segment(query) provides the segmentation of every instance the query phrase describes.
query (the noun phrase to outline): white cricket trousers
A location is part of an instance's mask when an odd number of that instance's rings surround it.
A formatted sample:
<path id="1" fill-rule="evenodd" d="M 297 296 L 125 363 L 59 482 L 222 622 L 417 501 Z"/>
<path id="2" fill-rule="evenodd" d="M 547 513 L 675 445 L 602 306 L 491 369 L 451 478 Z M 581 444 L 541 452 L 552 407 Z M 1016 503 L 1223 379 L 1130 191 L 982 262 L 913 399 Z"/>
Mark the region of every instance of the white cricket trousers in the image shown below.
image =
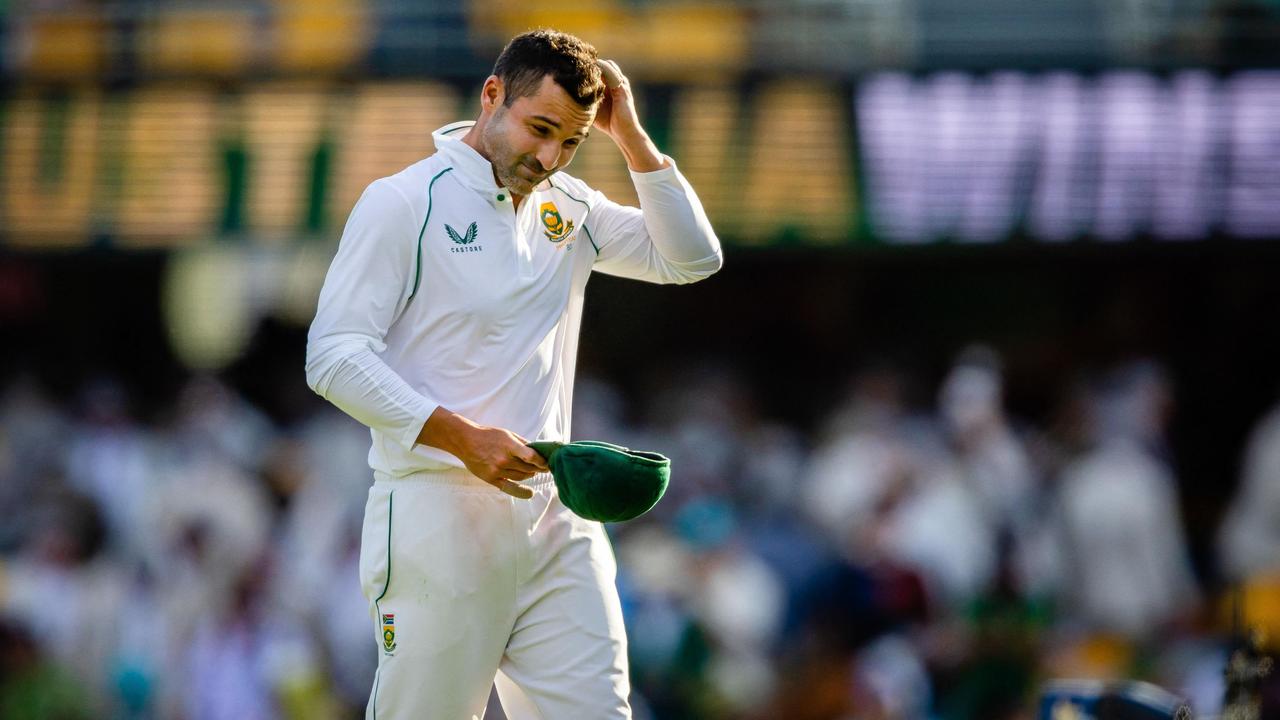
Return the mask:
<path id="1" fill-rule="evenodd" d="M 495 685 L 509 720 L 607 720 L 631 717 L 625 633 L 615 581 L 617 564 L 602 525 L 579 518 L 562 505 L 549 473 L 523 483 L 535 492 L 530 501 L 510 497 L 463 470 L 417 474 L 395 479 L 376 473 L 365 511 L 360 561 L 360 581 L 374 621 L 379 663 L 366 713 L 367 720 L 475 720 L 482 717 L 491 687 Z"/>

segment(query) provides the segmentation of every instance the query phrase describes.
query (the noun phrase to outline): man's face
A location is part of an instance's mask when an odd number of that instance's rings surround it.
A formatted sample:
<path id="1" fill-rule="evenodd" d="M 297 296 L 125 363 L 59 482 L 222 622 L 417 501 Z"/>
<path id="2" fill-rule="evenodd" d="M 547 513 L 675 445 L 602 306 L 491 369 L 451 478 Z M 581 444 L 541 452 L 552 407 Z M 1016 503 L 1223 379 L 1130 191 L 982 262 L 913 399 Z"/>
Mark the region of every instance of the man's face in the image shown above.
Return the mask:
<path id="1" fill-rule="evenodd" d="M 596 107 L 582 108 L 547 74 L 535 95 L 518 98 L 508 107 L 498 103 L 483 129 L 481 137 L 482 148 L 492 165 L 498 182 L 518 195 L 529 195 L 538 184 L 569 164 L 581 142 L 585 140 L 594 120 Z"/>

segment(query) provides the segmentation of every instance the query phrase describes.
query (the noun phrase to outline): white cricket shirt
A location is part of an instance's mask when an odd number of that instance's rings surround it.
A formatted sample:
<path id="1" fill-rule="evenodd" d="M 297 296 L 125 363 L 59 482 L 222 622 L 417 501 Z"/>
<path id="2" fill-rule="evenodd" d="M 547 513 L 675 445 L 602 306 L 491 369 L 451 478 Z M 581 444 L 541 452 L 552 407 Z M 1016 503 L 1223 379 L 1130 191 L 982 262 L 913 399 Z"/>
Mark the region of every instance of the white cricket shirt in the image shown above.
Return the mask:
<path id="1" fill-rule="evenodd" d="M 574 177 L 558 172 L 515 207 L 508 189 L 497 186 L 489 161 L 460 139 L 474 123 L 461 121 L 435 131 L 436 154 L 369 185 L 351 213 L 320 294 L 317 313 L 308 335 L 306 370 L 309 387 L 373 430 L 369 463 L 374 470 L 397 478 L 417 471 L 464 467 L 451 453 L 414 443 L 423 425 L 439 405 L 481 424 L 505 428 L 529 439 L 569 440 L 573 382 L 584 291 L 592 270 L 658 283 L 689 283 L 714 274 L 723 264 L 720 244 L 695 193 L 668 157 L 666 169 L 632 174 L 642 208 L 619 206 Z"/>

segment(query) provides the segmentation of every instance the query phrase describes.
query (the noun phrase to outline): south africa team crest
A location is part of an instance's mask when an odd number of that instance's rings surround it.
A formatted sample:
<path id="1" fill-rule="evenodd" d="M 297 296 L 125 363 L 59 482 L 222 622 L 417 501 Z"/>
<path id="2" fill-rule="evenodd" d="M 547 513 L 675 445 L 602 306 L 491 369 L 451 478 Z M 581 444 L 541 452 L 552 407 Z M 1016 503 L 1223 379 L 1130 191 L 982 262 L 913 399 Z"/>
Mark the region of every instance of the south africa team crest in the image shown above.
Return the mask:
<path id="1" fill-rule="evenodd" d="M 383 648 L 386 653 L 390 653 L 394 651 L 397 646 L 395 638 L 395 615 L 392 613 L 382 613 L 381 618 Z"/>
<path id="2" fill-rule="evenodd" d="M 553 202 L 545 202 L 540 205 L 540 216 L 544 229 L 544 233 L 551 242 L 559 243 L 569 236 L 574 231 L 574 224 L 572 220 L 566 221 L 562 218 L 558 210 Z"/>

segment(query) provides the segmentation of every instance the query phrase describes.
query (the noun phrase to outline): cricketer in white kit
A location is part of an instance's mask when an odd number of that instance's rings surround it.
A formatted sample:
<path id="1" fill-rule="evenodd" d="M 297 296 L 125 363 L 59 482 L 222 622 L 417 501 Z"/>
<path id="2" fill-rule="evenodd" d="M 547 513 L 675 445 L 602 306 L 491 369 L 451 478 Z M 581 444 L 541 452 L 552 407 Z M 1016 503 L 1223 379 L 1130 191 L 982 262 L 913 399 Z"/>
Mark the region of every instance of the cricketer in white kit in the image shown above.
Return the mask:
<path id="1" fill-rule="evenodd" d="M 694 192 L 669 158 L 660 154 L 639 123 L 628 81 L 613 62 L 599 60 L 595 48 L 572 36 L 543 29 L 514 38 L 483 85 L 479 119 L 443 127 L 434 134 L 437 153 L 369 186 L 351 213 L 325 282 L 308 339 L 306 376 L 312 389 L 371 428 L 373 476 L 364 521 L 359 577 L 373 617 L 380 661 L 367 710 L 367 718 L 477 718 L 495 682 L 505 711 L 511 719 L 630 718 L 626 643 L 615 582 L 616 564 L 602 525 L 576 517 L 561 504 L 543 458 L 524 444 L 528 439 L 569 440 L 573 379 L 585 286 L 592 271 L 662 283 L 691 283 L 715 273 L 723 263 L 720 245 Z M 562 172 L 592 128 L 608 134 L 626 158 L 642 208 L 619 205 Z"/>

